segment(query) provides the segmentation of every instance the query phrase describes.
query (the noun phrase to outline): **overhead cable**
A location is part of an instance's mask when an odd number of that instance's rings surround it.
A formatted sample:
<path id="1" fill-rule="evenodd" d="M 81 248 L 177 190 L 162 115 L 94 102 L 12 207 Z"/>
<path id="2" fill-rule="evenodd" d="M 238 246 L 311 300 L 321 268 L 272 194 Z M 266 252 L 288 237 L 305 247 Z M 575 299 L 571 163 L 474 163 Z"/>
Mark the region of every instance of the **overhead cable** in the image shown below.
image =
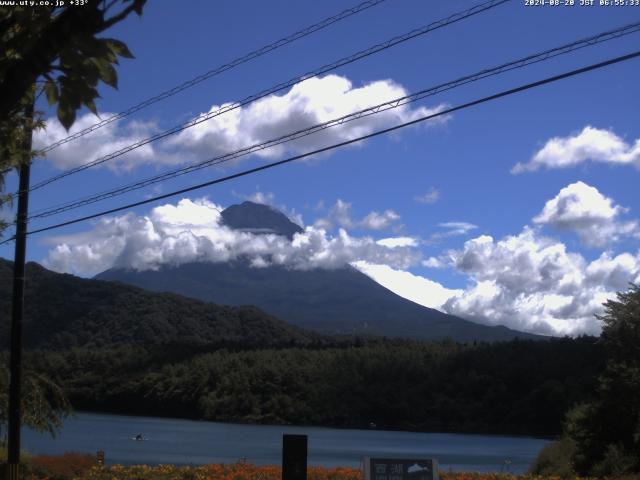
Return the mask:
<path id="1" fill-rule="evenodd" d="M 31 215 L 30 219 L 44 218 L 117 196 L 209 167 L 223 163 L 313 134 L 317 132 L 411 103 L 485 78 L 534 64 L 587 47 L 629 34 L 640 32 L 640 22 L 635 23 L 604 32 L 493 67 L 432 87 L 351 113 L 331 120 L 298 130 L 293 132 L 197 163 L 178 168 L 106 191 L 35 212 Z"/>
<path id="2" fill-rule="evenodd" d="M 150 143 L 167 137 L 216 117 L 244 106 L 272 94 L 291 87 L 304 81 L 379 52 L 390 48 L 417 37 L 460 21 L 501 5 L 512 0 L 490 0 L 465 10 L 451 15 L 445 18 L 373 46 L 304 74 L 278 84 L 270 88 L 244 98 L 238 102 L 226 104 L 215 110 L 203 114 L 187 122 L 158 133 L 91 161 L 36 183 L 31 187 L 30 191 L 36 190 L 61 179 L 109 161 Z"/>
<path id="3" fill-rule="evenodd" d="M 365 135 L 278 161 L 212 180 L 189 187 L 143 200 L 82 217 L 26 232 L 30 235 L 55 229 L 147 204 L 193 191 L 283 165 L 294 161 L 349 145 L 384 134 L 392 132 L 412 125 L 475 106 L 558 81 L 612 65 L 640 57 L 640 50 L 620 56 L 601 62 L 590 65 L 523 85 L 453 107 L 428 115 Z M 7 243 L 13 238 L 6 240 L 0 244 Z"/>
<path id="4" fill-rule="evenodd" d="M 86 128 L 53 143 L 45 147 L 42 151 L 47 152 L 62 145 L 92 132 L 122 118 L 126 117 L 140 110 L 194 86 L 206 80 L 289 44 L 342 20 L 379 4 L 387 0 L 368 0 L 296 32 L 215 68 L 179 85 L 141 102 L 123 111 L 98 122 Z"/>

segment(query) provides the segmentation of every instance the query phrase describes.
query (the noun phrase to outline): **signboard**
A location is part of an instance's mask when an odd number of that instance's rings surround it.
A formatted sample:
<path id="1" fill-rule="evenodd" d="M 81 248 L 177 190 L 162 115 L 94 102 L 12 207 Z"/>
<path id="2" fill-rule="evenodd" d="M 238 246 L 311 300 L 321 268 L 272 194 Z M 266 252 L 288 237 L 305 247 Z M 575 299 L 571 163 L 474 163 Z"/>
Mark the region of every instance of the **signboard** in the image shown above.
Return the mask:
<path id="1" fill-rule="evenodd" d="M 417 459 L 383 458 L 376 458 L 364 457 L 365 480 L 438 480 L 438 468 L 436 459 Z"/>

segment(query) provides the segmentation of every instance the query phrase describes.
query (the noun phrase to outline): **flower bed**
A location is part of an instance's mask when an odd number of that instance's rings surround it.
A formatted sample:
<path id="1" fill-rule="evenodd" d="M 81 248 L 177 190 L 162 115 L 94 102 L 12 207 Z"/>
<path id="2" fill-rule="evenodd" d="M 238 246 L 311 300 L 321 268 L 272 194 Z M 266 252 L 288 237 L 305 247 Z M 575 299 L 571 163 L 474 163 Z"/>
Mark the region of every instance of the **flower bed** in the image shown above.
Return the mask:
<path id="1" fill-rule="evenodd" d="M 31 473 L 25 476 L 26 480 L 282 480 L 282 471 L 280 466 L 257 466 L 243 463 L 229 464 L 217 464 L 198 466 L 177 466 L 171 465 L 149 466 L 145 465 L 131 466 L 116 465 L 103 467 L 95 466 L 95 460 L 88 455 L 74 454 L 66 454 L 58 457 L 35 457 L 30 461 Z M 561 480 L 560 477 L 549 477 L 526 475 L 480 473 L 452 473 L 440 472 L 440 480 Z M 363 480 L 363 475 L 360 469 L 346 467 L 328 468 L 320 467 L 308 467 L 308 480 Z M 622 477 L 615 480 L 640 480 L 640 475 Z M 570 480 L 589 480 L 584 478 L 575 477 Z"/>

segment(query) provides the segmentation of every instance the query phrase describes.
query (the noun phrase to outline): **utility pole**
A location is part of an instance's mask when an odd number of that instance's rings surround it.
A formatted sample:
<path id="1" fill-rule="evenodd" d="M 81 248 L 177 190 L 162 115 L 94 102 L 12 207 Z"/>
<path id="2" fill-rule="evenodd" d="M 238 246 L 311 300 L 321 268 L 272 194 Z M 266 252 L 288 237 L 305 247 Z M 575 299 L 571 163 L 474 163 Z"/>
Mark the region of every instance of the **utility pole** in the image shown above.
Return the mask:
<path id="1" fill-rule="evenodd" d="M 19 480 L 21 408 L 22 352 L 22 329 L 24 306 L 25 263 L 26 251 L 26 240 L 32 140 L 32 127 L 34 106 L 31 102 L 25 110 L 27 129 L 24 142 L 23 151 L 25 156 L 22 160 L 19 172 L 19 189 L 16 222 L 12 309 L 10 348 L 10 379 L 8 421 L 8 452 L 6 474 L 6 480 Z"/>

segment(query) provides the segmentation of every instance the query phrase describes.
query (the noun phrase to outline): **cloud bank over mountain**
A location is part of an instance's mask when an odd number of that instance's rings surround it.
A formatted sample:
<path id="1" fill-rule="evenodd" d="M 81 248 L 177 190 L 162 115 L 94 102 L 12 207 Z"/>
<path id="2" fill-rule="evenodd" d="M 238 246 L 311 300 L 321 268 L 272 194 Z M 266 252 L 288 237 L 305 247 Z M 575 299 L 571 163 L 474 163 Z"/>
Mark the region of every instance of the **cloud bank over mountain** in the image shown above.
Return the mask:
<path id="1" fill-rule="evenodd" d="M 395 245 L 391 247 L 378 243 L 369 236 L 353 237 L 342 228 L 335 234 L 330 234 L 326 230 L 312 226 L 307 227 L 290 241 L 285 237 L 274 234 L 257 234 L 231 229 L 222 224 L 220 212 L 223 208 L 205 199 L 196 200 L 182 199 L 176 205 L 168 204 L 154 208 L 148 215 L 140 216 L 133 213 L 101 220 L 92 232 L 52 239 L 57 244 L 49 253 L 44 263 L 48 267 L 57 271 L 91 275 L 115 266 L 143 270 L 156 269 L 165 264 L 176 265 L 197 261 L 224 262 L 246 257 L 257 268 L 273 265 L 281 265 L 296 269 L 339 268 L 348 263 L 360 260 L 391 265 L 400 268 L 407 268 L 419 260 L 419 254 L 408 247 Z"/>
<path id="2" fill-rule="evenodd" d="M 467 241 L 461 249 L 448 251 L 447 255 L 450 266 L 470 277 L 470 286 L 460 295 L 450 298 L 442 307 L 447 313 L 462 314 L 467 318 L 489 321 L 493 324 L 507 324 L 513 328 L 550 334 L 599 333 L 600 327 L 593 314 L 603 312 L 602 303 L 615 296 L 615 292 L 626 289 L 629 281 L 640 282 L 640 252 L 633 254 L 626 253 L 614 256 L 606 252 L 592 262 L 587 261 L 582 255 L 568 251 L 563 243 L 542 235 L 534 229 L 526 227 L 521 233 L 497 240 L 485 235 Z"/>
<path id="3" fill-rule="evenodd" d="M 248 260 L 254 269 L 274 265 L 303 270 L 340 268 L 349 263 L 390 290 L 417 303 L 481 323 L 508 327 L 529 332 L 558 335 L 597 334 L 601 328 L 595 316 L 603 311 L 602 304 L 631 282 L 640 283 L 640 250 L 616 252 L 608 248 L 615 243 L 637 244 L 637 220 L 621 218 L 629 211 L 594 187 L 582 182 L 575 182 L 561 189 L 520 232 L 495 238 L 487 234 L 473 236 L 478 225 L 460 221 L 437 222 L 432 225 L 433 233 L 425 238 L 400 231 L 402 215 L 390 209 L 354 215 L 351 203 L 338 199 L 332 207 L 315 212 L 319 216 L 293 237 L 230 229 L 221 219 L 222 206 L 205 199 L 182 199 L 178 203 L 158 206 L 145 215 L 130 214 L 102 219 L 92 230 L 78 234 L 48 239 L 54 245 L 44 262 L 46 266 L 58 271 L 89 275 L 114 267 L 146 270 L 192 262 L 225 262 L 242 258 Z M 574 251 L 551 234 L 558 231 L 574 234 L 588 249 L 607 248 L 590 259 L 584 252 Z M 420 267 L 440 279 L 452 274 L 465 279 L 466 285 L 453 288 L 417 272 Z M 445 248 L 438 241 L 445 238 L 457 238 L 464 243 L 458 248 Z M 274 195 L 257 192 L 251 198 L 274 204 Z"/>

